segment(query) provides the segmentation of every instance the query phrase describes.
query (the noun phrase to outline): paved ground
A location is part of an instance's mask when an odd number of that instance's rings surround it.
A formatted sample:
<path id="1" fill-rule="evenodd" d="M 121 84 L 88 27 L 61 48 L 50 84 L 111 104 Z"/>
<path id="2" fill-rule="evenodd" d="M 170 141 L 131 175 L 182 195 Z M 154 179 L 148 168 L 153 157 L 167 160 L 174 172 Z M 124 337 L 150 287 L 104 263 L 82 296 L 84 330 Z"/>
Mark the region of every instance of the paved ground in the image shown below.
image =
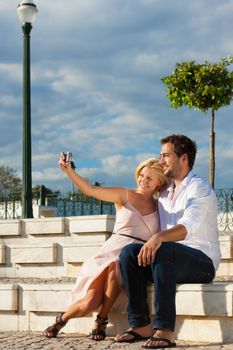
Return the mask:
<path id="1" fill-rule="evenodd" d="M 118 343 L 114 343 L 113 338 L 107 337 L 106 340 L 99 342 L 94 342 L 89 340 L 88 337 L 84 337 L 78 336 L 74 334 L 70 335 L 59 335 L 58 338 L 52 339 L 48 339 L 44 337 L 39 333 L 21 332 L 0 332 L 0 349 L 4 349 L 15 350 L 15 349 L 28 350 L 34 349 L 39 350 L 41 349 L 46 350 L 69 350 L 67 349 L 78 350 L 137 350 L 142 349 L 141 345 L 144 343 L 140 342 L 130 344 L 124 343 L 120 344 Z M 229 350 L 233 350 L 233 344 L 225 344 L 191 343 L 179 341 L 178 340 L 176 349 L 185 350 Z"/>

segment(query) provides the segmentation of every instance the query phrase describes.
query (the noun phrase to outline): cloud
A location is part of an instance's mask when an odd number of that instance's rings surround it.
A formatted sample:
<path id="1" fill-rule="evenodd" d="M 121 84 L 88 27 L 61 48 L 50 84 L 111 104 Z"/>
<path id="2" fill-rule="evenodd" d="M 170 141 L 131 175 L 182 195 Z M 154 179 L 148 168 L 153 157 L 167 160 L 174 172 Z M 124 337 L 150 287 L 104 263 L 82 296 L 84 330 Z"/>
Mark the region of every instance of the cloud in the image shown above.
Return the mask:
<path id="1" fill-rule="evenodd" d="M 70 189 L 70 182 L 59 170 L 57 164 L 60 151 L 72 150 L 80 173 L 92 181 L 98 181 L 107 185 L 134 186 L 134 169 L 141 156 L 159 155 L 160 149 L 159 139 L 169 133 L 184 133 L 197 141 L 199 150 L 195 170 L 208 179 L 210 115 L 185 108 L 175 109 L 170 108 L 166 96 L 166 87 L 160 79 L 174 70 L 176 62 L 182 62 L 188 60 L 218 62 L 220 58 L 230 55 L 232 51 L 232 17 L 233 5 L 231 0 L 198 0 L 194 2 L 179 0 L 112 0 L 76 0 L 49 2 L 37 0 L 35 2 L 39 10 L 38 16 L 31 33 L 31 103 L 33 183 L 43 183 L 54 189 Z M 1 126 L 0 153 L 3 164 L 13 166 L 20 175 L 22 167 L 22 58 L 23 43 L 22 34 L 16 11 L 18 2 L 0 0 L 0 20 L 1 32 L 4 33 L 0 55 L 0 73 L 1 77 L 0 96 L 0 116 Z M 232 149 L 232 105 L 216 111 L 216 187 L 232 187 L 233 161 L 230 153 Z"/>
<path id="2" fill-rule="evenodd" d="M 32 176 L 36 184 L 37 183 L 41 183 L 45 177 L 47 177 L 46 178 L 48 182 L 53 181 L 55 181 L 63 179 L 64 175 L 63 177 L 62 173 L 57 170 L 53 168 L 46 168 L 46 170 L 39 171 L 35 172 L 32 172 Z"/>
<path id="3" fill-rule="evenodd" d="M 9 94 L 4 94 L 6 95 L 1 95 L 0 98 L 0 105 L 4 108 L 16 106 L 19 102 L 18 98 L 16 98 L 13 96 Z M 1 113 L 2 118 L 4 118 L 4 113 Z"/>
<path id="4" fill-rule="evenodd" d="M 22 77 L 22 74 L 19 73 L 21 72 L 20 70 L 21 66 L 18 64 L 0 63 L 0 73 L 3 78 L 7 79 L 7 78 L 12 81 L 21 81 Z"/>

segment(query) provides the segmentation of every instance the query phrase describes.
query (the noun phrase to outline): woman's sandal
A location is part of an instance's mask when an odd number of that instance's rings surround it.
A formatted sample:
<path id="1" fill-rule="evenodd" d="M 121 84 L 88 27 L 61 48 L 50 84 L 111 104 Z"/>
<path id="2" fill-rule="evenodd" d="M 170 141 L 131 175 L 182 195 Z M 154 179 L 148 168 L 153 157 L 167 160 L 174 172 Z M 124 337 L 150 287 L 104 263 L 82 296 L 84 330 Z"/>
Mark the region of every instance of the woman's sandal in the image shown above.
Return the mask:
<path id="1" fill-rule="evenodd" d="M 105 330 L 107 326 L 108 322 L 108 319 L 100 316 L 101 315 L 97 315 L 97 317 L 95 321 L 96 325 L 96 328 L 91 330 L 90 337 L 88 337 L 92 340 L 99 341 L 104 340 L 106 336 Z"/>
<path id="2" fill-rule="evenodd" d="M 67 322 L 62 320 L 62 315 L 65 313 L 61 313 L 56 316 L 55 323 L 53 325 L 48 327 L 43 333 L 43 335 L 49 338 L 53 338 L 57 337 L 57 335 L 61 328 L 63 328 L 66 324 Z"/>

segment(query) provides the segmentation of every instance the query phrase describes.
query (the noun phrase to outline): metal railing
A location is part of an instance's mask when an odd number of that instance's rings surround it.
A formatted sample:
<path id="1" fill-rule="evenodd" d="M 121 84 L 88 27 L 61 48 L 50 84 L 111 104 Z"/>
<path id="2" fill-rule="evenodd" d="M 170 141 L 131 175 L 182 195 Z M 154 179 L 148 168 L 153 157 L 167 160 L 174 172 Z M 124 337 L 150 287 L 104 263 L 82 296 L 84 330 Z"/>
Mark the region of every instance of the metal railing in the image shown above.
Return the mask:
<path id="1" fill-rule="evenodd" d="M 85 196 L 81 193 L 75 193 L 71 195 L 51 194 L 45 195 L 43 188 L 42 191 L 33 194 L 33 206 L 38 206 L 38 205 L 56 208 L 56 214 L 58 217 L 71 216 L 98 215 L 102 214 L 106 214 L 115 215 L 115 208 L 113 203 L 106 202 L 97 200 L 93 198 Z M 0 220 L 18 219 L 21 218 L 22 204 L 21 193 L 16 193 L 9 195 L 0 195 Z"/>
<path id="2" fill-rule="evenodd" d="M 0 194 L 0 220 L 18 219 L 21 218 L 22 212 L 22 196 L 21 192 L 16 192 L 18 193 L 8 194 Z M 37 193 L 33 193 L 33 205 L 38 205 L 40 201 L 40 194 L 39 192 Z"/>
<path id="3" fill-rule="evenodd" d="M 115 208 L 113 203 L 106 202 L 94 199 L 94 198 L 84 196 L 80 193 L 67 196 L 63 196 L 59 195 L 60 196 L 47 195 L 45 199 L 45 204 L 50 207 L 55 207 L 57 210 L 57 216 L 63 217 L 64 216 L 74 216 L 93 215 L 110 214 L 115 215 Z"/>
<path id="4" fill-rule="evenodd" d="M 219 231 L 224 232 L 226 232 L 233 231 L 233 189 L 217 189 L 219 190 L 215 190 L 216 195 L 218 204 L 218 225 Z"/>
<path id="5" fill-rule="evenodd" d="M 86 196 L 81 193 L 76 193 L 67 195 L 53 194 L 45 195 L 42 189 L 39 193 L 34 193 L 33 198 L 33 203 L 36 205 L 43 205 L 56 208 L 57 215 L 58 217 L 71 216 L 95 215 L 106 214 L 115 215 L 115 208 L 112 203 L 100 201 Z M 215 190 L 218 203 L 218 227 L 221 232 L 233 232 L 233 189 L 219 189 Z M 15 219 L 20 218 L 21 210 L 21 196 L 20 193 L 9 196 L 0 195 L 0 220 Z"/>
<path id="6" fill-rule="evenodd" d="M 12 219 L 16 219 L 18 215 L 17 213 L 20 211 L 21 213 L 22 203 L 21 194 L 12 194 L 10 195 L 1 195 L 0 198 L 0 219 L 3 220 Z"/>

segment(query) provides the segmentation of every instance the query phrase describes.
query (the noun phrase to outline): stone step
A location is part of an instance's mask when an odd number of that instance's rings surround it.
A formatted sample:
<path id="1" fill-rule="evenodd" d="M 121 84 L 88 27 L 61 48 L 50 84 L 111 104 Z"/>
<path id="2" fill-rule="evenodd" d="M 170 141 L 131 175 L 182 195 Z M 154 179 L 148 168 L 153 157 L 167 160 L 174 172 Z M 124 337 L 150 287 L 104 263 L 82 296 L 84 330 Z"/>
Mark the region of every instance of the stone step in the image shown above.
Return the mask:
<path id="1" fill-rule="evenodd" d="M 233 237 L 232 233 L 228 233 L 230 234 L 220 236 L 220 244 L 221 252 L 222 256 L 220 264 L 216 273 L 216 278 L 222 280 L 230 279 L 231 281 L 233 278 Z"/>
<path id="2" fill-rule="evenodd" d="M 43 331 L 53 320 L 56 314 L 65 310 L 68 306 L 70 292 L 82 263 L 92 255 L 96 253 L 111 234 L 115 218 L 110 215 L 98 215 L 98 216 L 63 218 L 30 219 L 6 221 L 0 221 L 0 329 L 4 331 Z M 233 232 L 220 237 L 222 259 L 214 283 L 209 285 L 189 284 L 177 286 L 177 325 L 176 330 L 178 339 L 201 341 L 210 340 L 214 342 L 233 341 L 233 317 L 232 313 L 233 297 L 233 247 Z M 127 317 L 126 308 L 121 310 L 112 310 L 107 334 L 112 335 L 127 329 Z M 83 318 L 71 320 L 63 330 L 68 333 L 73 332 L 88 334 L 92 326 L 95 313 Z M 148 291 L 151 314 L 153 314 L 153 290 L 151 286 Z"/>
<path id="3" fill-rule="evenodd" d="M 106 215 L 99 216 L 93 216 L 66 218 L 26 219 L 22 220 L 0 221 L 0 277 L 21 278 L 38 276 L 39 278 L 66 277 L 76 277 L 83 262 L 91 256 L 97 253 L 102 245 L 111 234 L 114 223 L 114 216 Z M 221 235 L 220 240 L 222 255 L 222 259 L 216 277 L 225 280 L 233 276 L 233 235 L 230 233 L 226 235 Z"/>
<path id="4" fill-rule="evenodd" d="M 73 279 L 57 279 L 51 280 L 29 279 L 25 279 L 21 281 L 17 279 L 4 279 L 0 285 L 0 323 L 2 331 L 37 331 L 42 332 L 48 325 L 52 323 L 56 314 L 65 310 L 69 303 L 69 297 L 74 281 Z M 215 282 L 210 284 L 183 284 L 177 286 L 177 325 L 176 327 L 177 339 L 196 341 L 203 341 L 210 340 L 214 342 L 233 342 L 233 336 L 232 330 L 233 324 L 233 282 Z M 114 309 L 110 314 L 108 330 L 108 335 L 114 335 L 127 329 L 127 318 L 126 307 L 120 310 Z M 76 332 L 87 335 L 92 327 L 96 314 L 94 313 L 83 318 L 71 320 L 63 330 L 66 334 Z M 153 301 L 153 286 L 148 287 L 148 300 L 152 316 L 154 312 Z"/>

